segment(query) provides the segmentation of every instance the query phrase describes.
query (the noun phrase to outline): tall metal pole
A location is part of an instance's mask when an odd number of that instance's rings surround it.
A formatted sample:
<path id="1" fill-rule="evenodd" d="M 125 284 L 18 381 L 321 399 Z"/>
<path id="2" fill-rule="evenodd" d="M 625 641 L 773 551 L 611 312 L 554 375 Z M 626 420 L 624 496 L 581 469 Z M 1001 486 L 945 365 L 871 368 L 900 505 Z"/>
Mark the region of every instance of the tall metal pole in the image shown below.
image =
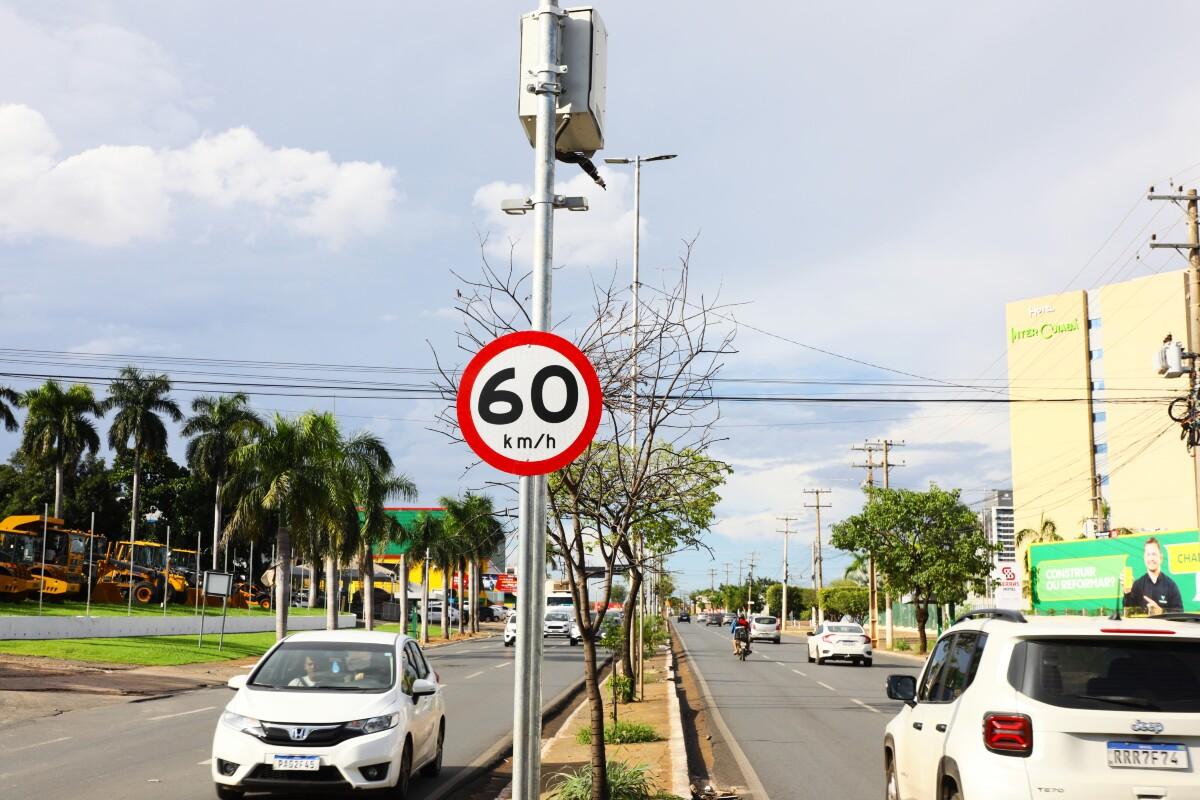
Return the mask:
<path id="1" fill-rule="evenodd" d="M 540 795 L 541 679 L 543 639 L 540 635 L 545 597 L 546 507 L 546 476 L 522 476 L 519 487 L 519 555 L 521 588 L 517 603 L 518 625 L 515 666 L 513 793 L 516 800 L 532 800 Z M 532 282 L 533 329 L 547 331 L 551 323 L 555 142 L 554 124 L 559 81 L 558 65 L 560 12 L 556 0 L 541 0 L 538 11 L 540 64 L 534 88 L 537 95 L 534 183 L 532 200 L 534 219 L 534 250 Z"/>
<path id="2" fill-rule="evenodd" d="M 170 558 L 171 554 L 170 547 L 170 539 L 171 529 L 169 524 L 167 528 L 163 594 L 162 604 L 164 617 L 167 613 L 168 597 L 170 591 Z"/>
<path id="3" fill-rule="evenodd" d="M 1200 221 L 1198 221 L 1198 198 L 1196 188 L 1187 191 L 1187 210 L 1189 239 L 1188 308 L 1188 351 L 1194 353 L 1200 353 Z M 1193 448 L 1192 452 L 1196 502 L 1197 523 L 1200 528 L 1200 448 Z M 1198 360 L 1194 360 L 1189 376 L 1192 397 L 1196 397 Z"/>
<path id="4" fill-rule="evenodd" d="M 522 476 L 519 483 L 519 560 L 521 586 L 517 601 L 518 627 L 515 661 L 513 776 L 512 784 L 514 800 L 534 800 L 540 796 L 541 703 L 543 638 L 541 634 L 545 600 L 546 521 L 546 476 Z M 540 0 L 538 12 L 540 58 L 532 89 L 537 93 L 533 197 L 534 236 L 532 275 L 532 321 L 534 330 L 550 331 L 552 290 L 555 144 L 555 116 L 559 83 L 559 53 L 560 11 L 556 0 Z"/>
<path id="5" fill-rule="evenodd" d="M 90 599 L 93 576 L 94 550 L 94 523 L 95 511 L 91 512 L 91 520 L 89 532 L 88 575 L 86 593 L 85 616 L 90 617 Z"/>
<path id="6" fill-rule="evenodd" d="M 43 542 L 41 564 L 41 572 L 39 584 L 39 599 L 38 614 L 41 615 L 43 606 L 43 597 L 46 578 L 46 544 L 48 524 L 48 504 L 44 504 L 43 527 Z"/>

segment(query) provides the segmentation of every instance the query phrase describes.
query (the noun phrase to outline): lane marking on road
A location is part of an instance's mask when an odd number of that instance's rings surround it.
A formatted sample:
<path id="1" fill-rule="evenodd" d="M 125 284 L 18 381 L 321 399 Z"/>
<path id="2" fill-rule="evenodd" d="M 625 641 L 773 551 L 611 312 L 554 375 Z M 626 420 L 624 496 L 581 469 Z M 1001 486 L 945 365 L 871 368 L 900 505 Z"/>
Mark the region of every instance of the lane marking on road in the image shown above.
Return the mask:
<path id="1" fill-rule="evenodd" d="M 828 690 L 836 692 L 837 690 L 832 686 L 828 684 L 821 681 L 817 681 L 818 684 Z"/>
<path id="2" fill-rule="evenodd" d="M 870 705 L 862 701 L 855 698 L 851 698 L 852 702 L 872 712 L 877 713 L 883 713 L 879 710 Z"/>
<path id="3" fill-rule="evenodd" d="M 513 662 L 507 661 L 500 664 L 494 666 L 493 669 L 498 669 L 506 667 L 512 665 Z"/>
<path id="4" fill-rule="evenodd" d="M 28 749 L 70 740 L 73 737 L 65 736 L 42 742 L 30 744 L 20 747 L 10 749 L 8 752 L 17 752 Z"/>
<path id="5" fill-rule="evenodd" d="M 147 718 L 147 721 L 156 721 L 183 716 L 213 710 L 217 707 L 214 706 L 210 706 L 201 708 L 180 712 L 155 716 Z"/>
<path id="6" fill-rule="evenodd" d="M 197 765 L 204 766 L 211 765 L 212 761 L 211 756 L 210 758 L 197 762 Z"/>
<path id="7" fill-rule="evenodd" d="M 479 671 L 465 677 L 463 680 L 475 678 L 485 673 L 483 671 Z"/>
<path id="8" fill-rule="evenodd" d="M 807 677 L 807 674 L 801 671 L 796 669 L 791 669 L 794 673 L 803 677 Z"/>

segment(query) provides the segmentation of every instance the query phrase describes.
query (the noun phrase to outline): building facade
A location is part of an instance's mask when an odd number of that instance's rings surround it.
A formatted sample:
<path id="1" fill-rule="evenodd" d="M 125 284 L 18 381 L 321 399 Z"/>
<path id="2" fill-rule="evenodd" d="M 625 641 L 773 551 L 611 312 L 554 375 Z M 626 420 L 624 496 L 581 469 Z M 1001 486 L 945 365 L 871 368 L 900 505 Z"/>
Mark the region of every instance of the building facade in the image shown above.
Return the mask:
<path id="1" fill-rule="evenodd" d="M 1170 399 L 1187 393 L 1187 378 L 1165 379 L 1157 373 L 1153 358 L 1167 334 L 1187 341 L 1186 272 L 1179 271 L 1150 276 L 1086 292 L 1076 291 L 1012 302 L 1006 308 L 1012 473 L 1012 524 L 1014 533 L 1027 528 L 1037 530 L 1050 520 L 1062 539 L 1107 535 L 1111 528 L 1126 528 L 1136 531 L 1195 529 L 1197 518 L 1194 464 L 1165 410 Z"/>

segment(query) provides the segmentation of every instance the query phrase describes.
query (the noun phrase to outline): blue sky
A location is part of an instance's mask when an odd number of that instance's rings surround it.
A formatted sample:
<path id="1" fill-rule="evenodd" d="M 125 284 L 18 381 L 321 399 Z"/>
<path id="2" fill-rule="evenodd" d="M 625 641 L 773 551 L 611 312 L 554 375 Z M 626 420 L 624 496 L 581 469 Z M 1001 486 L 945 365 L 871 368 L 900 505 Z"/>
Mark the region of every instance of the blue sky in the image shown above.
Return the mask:
<path id="1" fill-rule="evenodd" d="M 955 381 L 1003 378 L 1003 302 L 1175 266 L 1166 254 L 1129 259 L 1148 232 L 1173 224 L 1140 198 L 1149 184 L 1200 176 L 1200 93 L 1188 79 L 1199 11 L 1190 3 L 794 3 L 769 6 L 623 0 L 597 4 L 610 29 L 607 156 L 676 151 L 680 158 L 645 168 L 642 203 L 646 281 L 675 269 L 683 240 L 698 236 L 691 286 L 737 304 L 742 327 L 727 376 L 900 381 L 900 376 L 821 355 L 790 339 L 901 370 Z M 400 3 L 62 2 L 0 2 L 0 337 L 9 348 L 428 368 L 431 350 L 454 354 L 453 270 L 474 271 L 483 234 L 495 257 L 514 239 L 520 260 L 528 254 L 529 220 L 501 217 L 494 204 L 529 183 L 533 157 L 515 117 L 517 20 L 531 2 Z M 764 571 L 779 573 L 778 515 L 799 516 L 792 553 L 806 554 L 814 523 L 799 490 L 832 487 L 831 521 L 857 509 L 861 470 L 850 469 L 852 443 L 884 436 L 908 441 L 895 484 L 959 486 L 970 500 L 1008 481 L 1007 418 L 1002 408 L 925 405 L 725 406 L 718 454 L 735 465 L 711 542 L 716 552 L 672 559 L 686 589 L 708 584 L 707 569 L 757 552 Z M 334 409 L 349 426 L 382 433 L 427 502 L 486 481 L 466 452 L 425 429 L 436 408 L 432 402 L 255 396 L 260 410 Z M 581 307 L 591 278 L 629 270 L 632 203 L 629 175 L 609 171 L 607 193 L 563 165 L 559 191 L 589 196 L 593 210 L 560 218 L 555 293 L 560 312 Z M 895 386 L 852 390 L 897 394 Z"/>

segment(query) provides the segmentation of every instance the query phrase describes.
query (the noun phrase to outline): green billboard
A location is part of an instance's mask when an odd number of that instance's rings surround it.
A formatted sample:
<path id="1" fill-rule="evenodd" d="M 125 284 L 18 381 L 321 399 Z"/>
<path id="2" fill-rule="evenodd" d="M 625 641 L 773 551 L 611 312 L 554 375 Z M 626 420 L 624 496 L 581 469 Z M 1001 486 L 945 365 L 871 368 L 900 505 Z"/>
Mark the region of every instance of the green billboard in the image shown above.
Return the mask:
<path id="1" fill-rule="evenodd" d="M 1038 612 L 1111 609 L 1117 606 L 1142 609 L 1152 614 L 1161 611 L 1200 611 L 1200 535 L 1195 531 L 1134 534 L 1104 539 L 1092 539 L 1032 544 L 1029 551 L 1033 606 Z"/>

